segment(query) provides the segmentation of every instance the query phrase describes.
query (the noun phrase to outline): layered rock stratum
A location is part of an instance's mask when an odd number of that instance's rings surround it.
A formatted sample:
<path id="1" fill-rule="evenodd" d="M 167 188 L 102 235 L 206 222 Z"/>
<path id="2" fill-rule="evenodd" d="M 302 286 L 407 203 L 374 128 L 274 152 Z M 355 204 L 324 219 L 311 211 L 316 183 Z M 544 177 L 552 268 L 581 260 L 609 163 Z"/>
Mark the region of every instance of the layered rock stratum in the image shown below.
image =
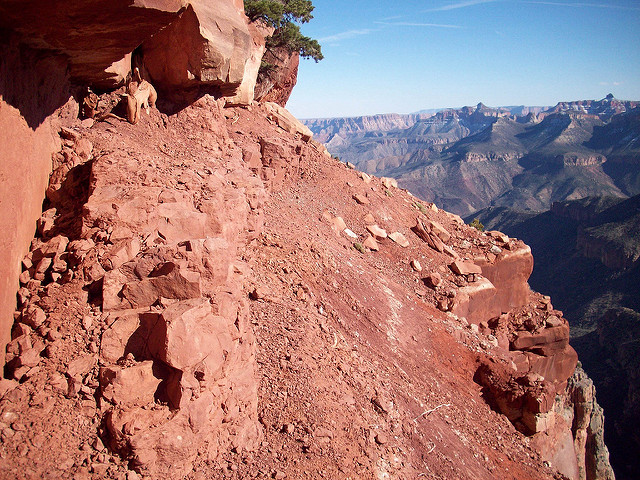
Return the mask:
<path id="1" fill-rule="evenodd" d="M 32 35 L 30 23 L 17 21 L 3 46 L 0 118 L 4 128 L 3 197 L 3 287 L 4 377 L 0 381 L 0 471 L 3 478 L 372 478 L 613 478 L 598 425 L 602 421 L 589 382 L 576 370 L 577 356 L 570 344 L 568 323 L 548 298 L 531 291 L 527 283 L 534 261 L 527 245 L 499 232 L 483 233 L 465 225 L 460 217 L 416 199 L 391 179 L 360 174 L 330 156 L 305 127 L 276 102 L 252 103 L 256 61 L 263 46 L 235 1 L 189 3 L 117 2 L 99 15 L 66 15 L 42 37 Z M 87 88 L 97 89 L 120 54 L 170 97 L 133 125 L 111 117 L 84 118 Z M 192 69 L 184 82 L 167 72 L 185 58 L 162 53 L 163 37 L 133 28 L 130 11 L 185 40 Z M 79 20 L 88 31 L 128 32 L 92 57 L 89 49 L 70 49 L 56 31 Z M 166 59 L 166 78 L 144 66 L 158 56 Z M 93 96 L 95 107 L 117 103 L 117 91 Z M 291 82 L 273 82 L 274 96 L 284 103 Z M 47 11 L 36 1 L 22 6 L 34 15 Z M 225 23 L 214 36 L 201 25 Z M 71 3 L 71 11 L 84 12 L 82 5 Z"/>
<path id="2" fill-rule="evenodd" d="M 639 139 L 638 129 L 639 103 L 632 101 L 619 101 L 610 95 L 599 101 L 562 102 L 554 107 L 545 109 L 507 108 L 490 108 L 484 105 L 444 110 L 433 114 L 387 115 L 367 117 L 304 120 L 332 154 L 368 173 L 396 178 L 401 185 L 427 201 L 432 201 L 455 213 L 465 216 L 487 207 L 513 207 L 541 211 L 548 210 L 553 202 L 578 199 L 588 196 L 616 196 L 622 198 L 640 193 L 637 164 Z"/>

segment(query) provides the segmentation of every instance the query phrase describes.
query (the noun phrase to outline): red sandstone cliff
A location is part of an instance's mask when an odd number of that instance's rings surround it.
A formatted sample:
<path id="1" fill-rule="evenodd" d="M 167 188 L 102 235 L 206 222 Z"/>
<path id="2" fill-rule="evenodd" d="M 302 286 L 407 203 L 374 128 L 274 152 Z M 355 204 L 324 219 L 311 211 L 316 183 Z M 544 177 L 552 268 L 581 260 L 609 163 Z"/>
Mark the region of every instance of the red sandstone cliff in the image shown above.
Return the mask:
<path id="1" fill-rule="evenodd" d="M 4 210 L 5 239 L 4 331 L 7 342 L 5 376 L 0 382 L 0 470 L 4 478 L 221 478 L 337 478 L 559 478 L 612 478 L 603 457 L 600 477 L 587 477 L 583 463 L 597 457 L 571 429 L 573 417 L 580 426 L 590 423 L 590 413 L 567 385 L 578 359 L 568 343 L 568 325 L 548 299 L 530 291 L 526 282 L 533 264 L 529 247 L 498 232 L 481 233 L 464 225 L 459 217 L 420 202 L 388 180 L 351 171 L 330 156 L 287 111 L 272 103 L 232 107 L 208 94 L 171 116 L 154 110 L 137 125 L 79 119 L 80 105 L 68 95 L 67 68 L 73 82 L 102 81 L 109 63 L 141 46 L 143 58 L 163 58 L 163 39 L 133 28 L 128 2 L 116 2 L 108 16 L 89 16 L 84 28 L 117 24 L 128 33 L 85 65 L 81 60 L 92 50 L 70 49 L 53 31 L 24 47 L 14 35 L 5 43 L 2 72 L 3 171 L 7 181 L 2 202 L 25 199 Z M 184 8 L 145 2 L 148 22 L 211 49 L 194 75 L 179 79 L 168 70 L 149 70 L 160 90 L 237 95 L 260 44 L 238 20 L 238 4 L 194 2 Z M 220 12 L 229 12 L 231 34 L 203 38 L 200 22 L 220 22 Z M 228 35 L 240 38 L 226 58 L 212 53 L 230 44 Z M 44 61 L 34 46 L 57 54 Z M 24 5 L 37 13 L 38 1 Z"/>

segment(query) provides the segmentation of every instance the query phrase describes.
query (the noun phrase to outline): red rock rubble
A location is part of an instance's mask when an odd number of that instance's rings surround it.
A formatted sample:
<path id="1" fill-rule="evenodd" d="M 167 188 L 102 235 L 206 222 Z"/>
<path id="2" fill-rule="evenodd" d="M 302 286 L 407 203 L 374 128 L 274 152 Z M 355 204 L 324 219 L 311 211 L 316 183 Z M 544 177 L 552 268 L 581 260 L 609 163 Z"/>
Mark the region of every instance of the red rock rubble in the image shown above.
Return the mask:
<path id="1" fill-rule="evenodd" d="M 64 133 L 74 167 L 52 177 L 48 208 L 38 223 L 41 227 L 23 264 L 23 281 L 6 371 L 13 380 L 1 381 L 3 476 L 72 476 L 91 478 L 136 478 L 130 468 L 152 478 L 218 478 L 222 475 L 250 478 L 264 474 L 295 478 L 330 472 L 367 478 L 385 473 L 414 476 L 423 471 L 466 478 L 490 478 L 507 468 L 519 478 L 527 478 L 540 468 L 537 453 L 526 448 L 519 433 L 486 407 L 472 379 L 476 353 L 454 339 L 494 351 L 495 347 L 435 308 L 436 303 L 480 274 L 458 275 L 448 269 L 452 256 L 432 250 L 410 231 L 418 213 L 407 194 L 396 189 L 390 198 L 378 179 L 364 180 L 332 159 L 301 131 L 293 136 L 275 123 L 266 107 L 222 109 L 221 104 L 207 97 L 173 117 L 153 113 L 137 125 L 100 123 L 88 130 L 75 123 Z M 452 234 L 448 247 L 462 258 L 488 242 L 444 212 L 431 210 L 430 218 Z M 362 254 L 353 249 L 347 230 L 364 242 L 371 219 L 386 230 L 403 235 L 408 245 L 379 237 L 379 251 Z M 367 194 L 370 204 L 360 205 L 335 184 L 346 181 Z M 435 289 L 420 287 L 422 276 L 442 279 Z M 412 260 L 420 261 L 422 273 L 410 267 Z M 460 362 L 446 360 L 453 350 Z"/>

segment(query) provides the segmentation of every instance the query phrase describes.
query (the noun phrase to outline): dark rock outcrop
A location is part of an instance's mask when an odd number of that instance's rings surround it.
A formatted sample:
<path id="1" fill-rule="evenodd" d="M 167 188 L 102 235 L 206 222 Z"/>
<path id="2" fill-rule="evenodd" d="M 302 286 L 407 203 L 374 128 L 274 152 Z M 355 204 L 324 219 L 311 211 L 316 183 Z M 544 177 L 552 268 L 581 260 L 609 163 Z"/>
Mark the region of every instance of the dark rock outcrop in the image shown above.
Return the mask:
<path id="1" fill-rule="evenodd" d="M 589 371 L 598 390 L 598 398 L 606 413 L 605 432 L 605 439 L 611 453 L 611 462 L 619 479 L 632 479 L 640 466 L 637 453 L 640 449 L 640 440 L 637 434 L 639 427 L 638 420 L 640 416 L 640 379 L 638 375 L 640 368 L 640 314 L 636 311 L 626 308 L 609 309 L 599 320 L 595 331 L 579 338 L 574 342 L 585 370 Z"/>

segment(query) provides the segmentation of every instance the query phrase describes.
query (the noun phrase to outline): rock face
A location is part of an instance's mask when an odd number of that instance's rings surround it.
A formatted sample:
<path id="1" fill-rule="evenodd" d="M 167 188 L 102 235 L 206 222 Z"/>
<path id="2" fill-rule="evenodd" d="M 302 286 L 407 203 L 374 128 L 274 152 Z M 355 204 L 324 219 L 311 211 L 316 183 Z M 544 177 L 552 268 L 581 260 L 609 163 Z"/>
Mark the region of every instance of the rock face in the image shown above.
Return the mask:
<path id="1" fill-rule="evenodd" d="M 176 19 L 178 14 L 187 4 L 181 0 L 117 0 L 110 3 L 107 9 L 103 2 L 82 0 L 67 2 L 31 0 L 27 2 L 7 1 L 0 6 L 0 15 L 2 26 L 17 32 L 23 42 L 34 48 L 62 55 L 68 59 L 71 78 L 78 83 L 93 85 L 100 88 L 110 88 L 120 82 L 130 69 L 130 65 L 123 68 L 117 65 L 112 69 L 112 65 L 122 60 L 141 43 Z"/>
<path id="2" fill-rule="evenodd" d="M 569 346 L 569 330 L 567 322 L 559 317 L 560 312 L 554 311 L 548 300 L 543 297 L 538 305 L 526 305 L 520 308 L 514 313 L 504 314 L 488 322 L 493 334 L 509 353 L 506 357 L 509 361 L 506 367 L 493 359 L 482 363 L 478 371 L 479 382 L 486 387 L 491 398 L 495 400 L 499 407 L 521 431 L 531 434 L 547 431 L 555 421 L 552 414 L 553 400 L 556 394 L 562 394 L 566 387 L 567 381 L 574 371 L 577 363 L 577 356 L 573 348 Z"/>
<path id="3" fill-rule="evenodd" d="M 599 319 L 596 330 L 578 339 L 575 343 L 576 349 L 580 351 L 583 365 L 589 372 L 598 390 L 599 402 L 606 410 L 605 439 L 611 453 L 611 461 L 619 478 L 632 478 L 638 467 L 637 451 L 640 446 L 635 434 L 638 428 L 638 413 L 640 409 L 639 394 L 640 383 L 638 378 L 639 356 L 638 340 L 640 336 L 640 314 L 628 308 L 616 308 L 608 311 Z"/>
<path id="4" fill-rule="evenodd" d="M 489 358 L 481 362 L 476 375 L 477 381 L 487 389 L 487 395 L 521 432 L 531 435 L 538 435 L 545 432 L 555 440 L 550 443 L 555 446 L 564 437 L 571 438 L 570 424 L 555 429 L 554 399 L 556 395 L 565 395 L 567 381 L 574 371 L 577 363 L 577 355 L 569 343 L 569 327 L 561 312 L 554 310 L 548 297 L 533 298 L 527 282 L 533 268 L 533 258 L 529 247 L 499 232 L 489 232 L 484 252 L 474 254 L 477 263 L 459 258 L 458 254 L 445 244 L 450 242 L 451 234 L 437 222 L 418 220 L 414 232 L 433 249 L 440 252 L 449 251 L 454 258 L 449 268 L 459 279 L 457 292 L 449 300 L 439 304 L 439 309 L 448 310 L 485 330 L 504 351 L 504 356 Z M 425 283 L 438 290 L 440 282 L 429 276 Z"/>
<path id="5" fill-rule="evenodd" d="M 502 313 L 525 303 L 529 293 L 528 279 L 533 270 L 533 256 L 530 248 L 526 245 L 519 245 L 508 250 L 504 247 L 511 247 L 511 243 L 507 238 L 507 242 L 496 241 L 496 246 L 501 250 L 495 263 L 488 262 L 485 258 L 478 262 L 482 270 L 483 275 L 496 286 L 498 298 L 496 300 Z"/>
<path id="6" fill-rule="evenodd" d="M 36 52 L 18 44 L 15 38 L 9 37 L 8 43 L 0 45 L 0 143 L 2 147 L 0 155 L 0 176 L 2 183 L 0 228 L 0 345 L 5 345 L 9 340 L 21 259 L 27 252 L 29 243 L 34 234 L 36 220 L 42 215 L 42 203 L 51 167 L 51 156 L 60 146 L 58 114 L 51 114 L 68 100 L 68 90 L 64 59 L 58 57 L 42 58 Z M 0 348 L 0 363 L 4 358 L 4 348 Z M 62 110 L 59 115 L 64 116 L 68 110 Z"/>
<path id="7" fill-rule="evenodd" d="M 576 246 L 583 256 L 598 259 L 605 266 L 610 269 L 623 270 L 635 265 L 640 258 L 640 245 L 634 234 L 640 226 L 640 215 L 637 210 L 640 205 L 640 194 L 618 203 L 603 211 L 593 219 L 582 224 L 577 233 Z"/>
<path id="8" fill-rule="evenodd" d="M 580 479 L 615 479 L 614 473 L 609 464 L 609 453 L 604 441 L 604 418 L 603 411 L 596 400 L 595 395 L 595 388 L 592 381 L 580 367 L 569 380 L 568 391 L 570 395 L 569 410 L 573 409 L 573 422 L 575 451 L 578 452 L 577 460 Z"/>
<path id="9" fill-rule="evenodd" d="M 226 98 L 229 105 L 248 105 L 254 100 L 260 100 L 256 94 L 256 89 L 259 85 L 259 73 L 265 51 L 265 38 L 273 33 L 273 28 L 265 26 L 259 23 L 251 23 L 248 25 L 252 40 L 251 53 L 249 58 L 245 64 L 245 69 L 240 86 L 238 87 L 234 96 Z"/>
<path id="10" fill-rule="evenodd" d="M 291 53 L 282 49 L 278 49 L 273 52 L 269 51 L 265 53 L 263 61 L 273 66 L 270 69 L 259 75 L 255 95 L 256 101 L 273 102 L 283 107 L 285 106 L 297 82 L 297 77 L 299 62 L 299 55 L 297 52 Z"/>
<path id="11" fill-rule="evenodd" d="M 556 417 L 556 422 L 550 427 L 550 431 L 545 434 L 538 434 L 533 437 L 533 443 L 540 450 L 545 452 L 544 459 L 569 478 L 580 480 L 615 479 L 614 473 L 609 463 L 609 453 L 604 441 L 604 418 L 603 411 L 596 400 L 595 395 L 595 389 L 591 380 L 579 366 L 569 380 L 567 387 L 567 395 L 561 398 L 557 398 L 553 407 Z"/>

